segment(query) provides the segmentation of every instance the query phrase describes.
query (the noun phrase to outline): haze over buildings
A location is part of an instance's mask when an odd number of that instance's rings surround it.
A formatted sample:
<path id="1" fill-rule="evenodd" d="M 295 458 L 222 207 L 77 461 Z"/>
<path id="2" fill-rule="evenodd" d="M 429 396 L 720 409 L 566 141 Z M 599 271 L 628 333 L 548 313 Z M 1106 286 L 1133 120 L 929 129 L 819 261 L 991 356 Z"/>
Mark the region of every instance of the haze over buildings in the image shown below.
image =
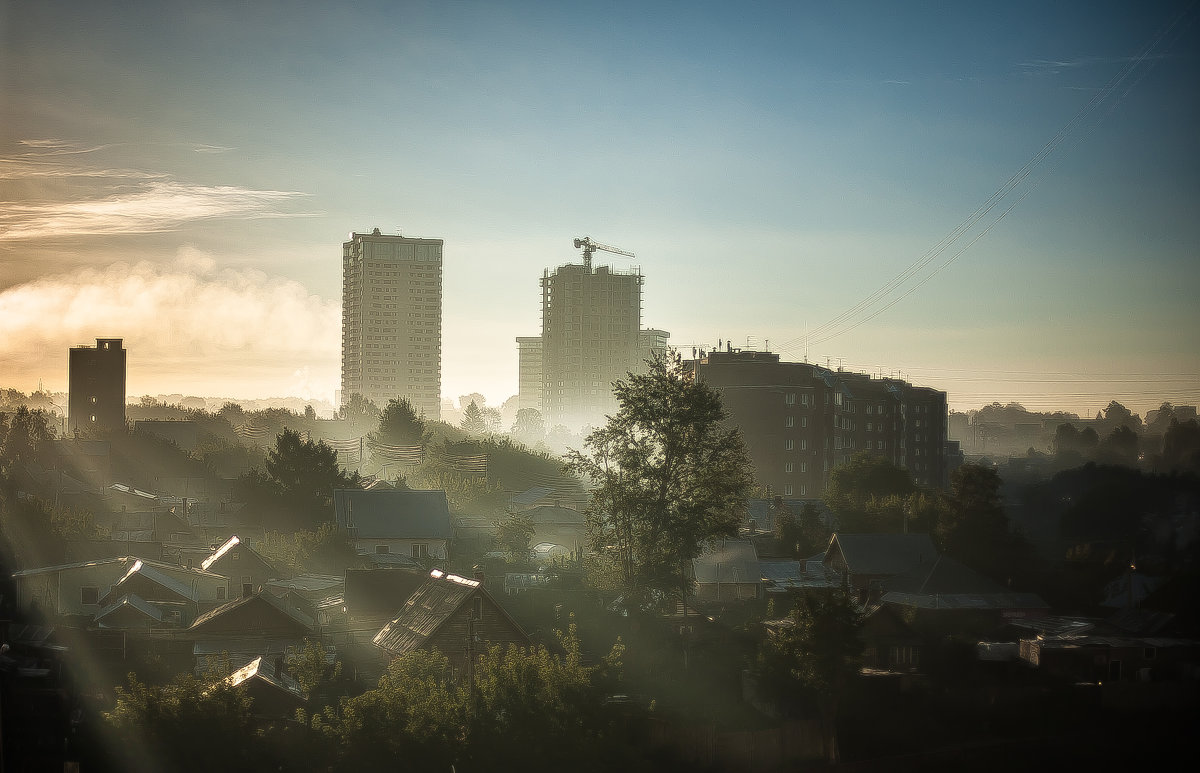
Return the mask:
<path id="1" fill-rule="evenodd" d="M 1200 350 L 1196 349 L 1200 181 L 1200 28 L 1191 2 L 959 5 L 935 8 L 883 3 L 639 4 L 614 12 L 610 4 L 359 3 L 349 8 L 131 2 L 121 6 L 48 0 L 6 6 L 0 49 L 5 126 L 0 138 L 0 368 L 15 389 L 66 389 L 63 350 L 98 334 L 120 336 L 132 352 L 127 392 L 332 399 L 341 382 L 341 273 L 332 257 L 349 227 L 411 227 L 454 246 L 443 275 L 442 394 L 480 392 L 496 405 L 519 390 L 514 338 L 539 332 L 540 297 L 531 277 L 571 259 L 566 240 L 587 230 L 633 251 L 653 284 L 643 314 L 683 348 L 752 335 L 784 356 L 934 385 L 963 410 L 996 400 L 1092 415 L 1114 398 L 1144 414 L 1164 400 L 1194 405 L 1200 398 Z M 996 192 L 1004 195 L 984 219 L 969 220 Z M 633 264 L 614 255 L 611 269 L 630 272 Z"/>

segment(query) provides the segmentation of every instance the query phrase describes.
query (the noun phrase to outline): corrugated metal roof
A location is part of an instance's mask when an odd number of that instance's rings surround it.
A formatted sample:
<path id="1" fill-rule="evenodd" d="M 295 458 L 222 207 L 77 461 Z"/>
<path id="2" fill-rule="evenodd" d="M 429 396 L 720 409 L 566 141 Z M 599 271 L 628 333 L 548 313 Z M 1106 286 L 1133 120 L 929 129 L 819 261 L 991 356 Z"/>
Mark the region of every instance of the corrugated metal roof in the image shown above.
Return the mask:
<path id="1" fill-rule="evenodd" d="M 254 680 L 260 681 L 276 689 L 286 692 L 301 701 L 306 700 L 303 691 L 298 682 L 285 674 L 277 674 L 273 661 L 260 656 L 231 674 L 223 681 L 230 686 L 235 688 Z"/>
<path id="2" fill-rule="evenodd" d="M 480 584 L 476 581 L 434 570 L 427 581 L 411 595 L 397 617 L 383 627 L 374 638 L 374 644 L 392 655 L 399 655 L 419 648 L 470 598 L 479 590 Z"/>
<path id="3" fill-rule="evenodd" d="M 554 488 L 544 487 L 534 487 L 512 497 L 512 503 L 515 505 L 525 506 L 530 505 L 548 496 L 554 492 Z"/>

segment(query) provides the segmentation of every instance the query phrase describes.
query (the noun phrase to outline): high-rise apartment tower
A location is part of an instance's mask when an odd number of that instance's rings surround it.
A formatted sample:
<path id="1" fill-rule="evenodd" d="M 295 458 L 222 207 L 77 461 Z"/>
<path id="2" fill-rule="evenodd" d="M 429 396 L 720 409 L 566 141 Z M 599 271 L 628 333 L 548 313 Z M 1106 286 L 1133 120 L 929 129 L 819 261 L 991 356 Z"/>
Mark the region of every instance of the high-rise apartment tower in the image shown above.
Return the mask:
<path id="1" fill-rule="evenodd" d="M 417 411 L 429 418 L 440 419 L 441 340 L 443 240 L 385 235 L 377 228 L 369 234 L 352 233 L 350 240 L 343 244 L 343 300 L 341 398 L 344 404 L 354 394 L 361 394 L 383 408 L 391 399 L 407 398 Z"/>

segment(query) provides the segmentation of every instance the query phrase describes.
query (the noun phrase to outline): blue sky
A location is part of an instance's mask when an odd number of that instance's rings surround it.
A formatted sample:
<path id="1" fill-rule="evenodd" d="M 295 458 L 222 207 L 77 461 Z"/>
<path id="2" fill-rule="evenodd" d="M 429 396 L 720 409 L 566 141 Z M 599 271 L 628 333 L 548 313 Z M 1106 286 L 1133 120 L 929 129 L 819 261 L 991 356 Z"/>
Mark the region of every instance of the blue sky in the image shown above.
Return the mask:
<path id="1" fill-rule="evenodd" d="M 1093 412 L 1114 397 L 1137 409 L 1200 401 L 1200 356 L 1196 347 L 1200 189 L 1200 10 L 1192 3 L 835 3 L 361 3 L 350 9 L 310 3 L 6 3 L 0 17 L 0 361 L 6 386 L 66 388 L 66 348 L 100 336 L 123 336 L 130 347 L 129 391 L 261 397 L 290 393 L 329 399 L 338 382 L 340 243 L 349 231 L 372 229 L 445 238 L 443 395 L 450 398 L 478 390 L 496 404 L 516 391 L 515 336 L 538 333 L 541 270 L 576 259 L 570 240 L 583 234 L 637 253 L 611 262 L 645 273 L 644 324 L 668 329 L 682 348 L 729 339 L 803 358 L 805 329 L 828 333 L 809 347 L 809 359 L 871 372 L 895 373 L 947 390 L 955 408 L 1018 399 L 1031 407 Z M 1001 204 L 941 255 L 842 325 L 822 328 L 920 260 L 1068 125 L 1073 129 Z M 991 224 L 991 229 L 937 273 L 930 273 Z"/>

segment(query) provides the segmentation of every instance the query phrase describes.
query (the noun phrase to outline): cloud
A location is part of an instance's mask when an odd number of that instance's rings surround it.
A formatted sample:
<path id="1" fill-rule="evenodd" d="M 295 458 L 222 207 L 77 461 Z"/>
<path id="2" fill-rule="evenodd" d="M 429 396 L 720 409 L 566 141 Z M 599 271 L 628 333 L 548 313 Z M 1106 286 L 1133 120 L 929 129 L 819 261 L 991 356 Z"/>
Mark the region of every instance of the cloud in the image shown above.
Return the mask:
<path id="1" fill-rule="evenodd" d="M 190 221 L 215 218 L 295 217 L 301 215 L 281 213 L 274 209 L 277 205 L 303 195 L 293 192 L 248 189 L 235 186 L 210 186 L 187 184 L 166 180 L 150 180 L 106 196 L 63 202 L 10 203 L 0 208 L 0 240 L 13 241 L 62 236 L 132 234 L 171 231 Z"/>
<path id="2" fill-rule="evenodd" d="M 91 153 L 111 146 L 81 147 L 60 139 L 19 141 L 28 150 L 0 158 L 0 181 L 9 185 L 40 186 L 32 190 L 23 188 L 18 195 L 0 196 L 0 240 L 8 242 L 87 235 L 141 234 L 176 230 L 190 222 L 218 218 L 251 218 L 306 217 L 311 213 L 285 212 L 282 205 L 307 195 L 292 191 L 258 190 L 229 185 L 203 185 L 178 181 L 166 174 L 89 164 L 63 158 Z M 195 152 L 221 153 L 233 150 L 219 145 L 189 145 Z M 67 186 L 59 185 L 66 178 L 77 182 Z"/>
<path id="3" fill-rule="evenodd" d="M 46 364 L 60 351 L 64 386 L 67 349 L 103 337 L 123 337 L 128 352 L 130 394 L 149 389 L 202 393 L 204 384 L 223 384 L 248 396 L 304 392 L 309 396 L 330 397 L 336 384 L 340 344 L 340 304 L 320 298 L 297 282 L 252 270 L 222 269 L 211 255 L 185 247 L 169 265 L 116 263 L 100 270 L 90 269 L 40 279 L 0 291 L 0 360 L 12 366 L 11 377 L 28 382 L 42 375 Z"/>

